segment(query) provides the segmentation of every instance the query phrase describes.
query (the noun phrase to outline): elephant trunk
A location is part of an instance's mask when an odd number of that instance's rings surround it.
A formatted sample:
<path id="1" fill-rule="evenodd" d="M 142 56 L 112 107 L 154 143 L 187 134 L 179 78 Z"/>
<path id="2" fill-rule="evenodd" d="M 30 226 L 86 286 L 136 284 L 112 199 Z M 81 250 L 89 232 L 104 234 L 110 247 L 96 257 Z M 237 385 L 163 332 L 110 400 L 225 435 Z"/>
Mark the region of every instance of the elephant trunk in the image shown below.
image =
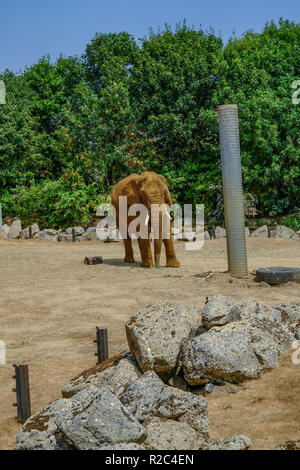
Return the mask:
<path id="1" fill-rule="evenodd" d="M 162 242 L 162 214 L 159 208 L 161 201 L 156 200 L 152 200 L 151 203 L 156 205 L 152 207 L 152 226 L 154 234 L 154 254 L 155 264 L 156 268 L 160 268 L 160 261 Z"/>

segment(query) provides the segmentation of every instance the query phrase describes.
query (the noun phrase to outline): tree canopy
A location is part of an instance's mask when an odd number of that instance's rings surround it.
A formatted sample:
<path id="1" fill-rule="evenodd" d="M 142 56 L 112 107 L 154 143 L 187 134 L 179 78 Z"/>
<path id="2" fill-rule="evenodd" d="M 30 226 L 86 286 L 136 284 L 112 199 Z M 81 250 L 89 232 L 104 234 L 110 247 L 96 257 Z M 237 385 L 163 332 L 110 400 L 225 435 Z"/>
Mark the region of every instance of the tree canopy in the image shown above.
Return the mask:
<path id="1" fill-rule="evenodd" d="M 46 56 L 18 75 L 6 70 L 0 77 L 5 82 L 7 93 L 5 105 L 0 105 L 0 198 L 5 216 L 20 216 L 25 223 L 37 220 L 41 225 L 64 226 L 73 223 L 88 224 L 97 205 L 106 198 L 115 182 L 131 173 L 152 170 L 163 173 L 168 181 L 173 199 L 181 203 L 205 203 L 207 215 L 216 210 L 216 199 L 221 183 L 220 156 L 216 105 L 235 102 L 239 108 L 243 178 L 245 191 L 257 205 L 258 214 L 276 215 L 291 212 L 300 207 L 300 153 L 299 149 L 300 107 L 292 103 L 292 83 L 300 77 L 300 25 L 281 19 L 278 24 L 272 22 L 266 25 L 262 33 L 247 32 L 240 38 L 232 38 L 225 47 L 213 30 L 205 31 L 180 25 L 173 31 L 168 27 L 138 42 L 126 32 L 115 34 L 96 34 L 81 57 L 59 57 L 54 64 Z"/>

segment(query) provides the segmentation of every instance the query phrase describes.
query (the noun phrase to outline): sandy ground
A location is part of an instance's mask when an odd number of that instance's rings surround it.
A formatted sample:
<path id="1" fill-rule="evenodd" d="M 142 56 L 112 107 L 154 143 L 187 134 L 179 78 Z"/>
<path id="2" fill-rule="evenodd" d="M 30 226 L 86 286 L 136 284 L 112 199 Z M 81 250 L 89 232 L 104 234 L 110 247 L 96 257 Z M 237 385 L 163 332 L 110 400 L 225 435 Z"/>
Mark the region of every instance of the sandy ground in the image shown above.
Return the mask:
<path id="1" fill-rule="evenodd" d="M 139 308 L 158 300 L 186 302 L 203 308 L 206 298 L 218 293 L 235 297 L 236 301 L 259 300 L 269 305 L 287 301 L 300 302 L 300 285 L 291 283 L 275 287 L 255 283 L 251 274 L 248 279 L 236 279 L 227 274 L 226 240 L 206 241 L 202 251 L 186 251 L 184 242 L 177 242 L 176 249 L 182 266 L 178 269 L 163 268 L 159 270 L 140 268 L 139 264 L 127 265 L 123 263 L 123 247 L 121 243 L 106 244 L 91 242 L 69 244 L 24 240 L 0 240 L 0 340 L 5 341 L 7 349 L 7 365 L 0 365 L 0 449 L 12 449 L 15 444 L 15 435 L 20 425 L 15 421 L 16 409 L 11 405 L 15 400 L 12 363 L 29 363 L 32 407 L 32 412 L 36 412 L 51 401 L 60 397 L 60 389 L 72 377 L 95 364 L 95 326 L 108 327 L 110 356 L 127 348 L 124 324 Z M 291 360 L 292 350 L 281 360 L 281 367 L 257 380 L 245 383 L 246 388 L 234 394 L 229 393 L 230 387 L 223 387 L 208 398 L 212 438 L 222 438 L 234 433 L 243 433 L 251 437 L 255 449 L 271 449 L 288 440 L 300 439 L 300 365 L 294 365 Z M 300 266 L 300 242 L 266 239 L 247 239 L 249 270 L 267 266 Z M 84 256 L 103 255 L 104 264 L 95 266 L 83 265 Z M 203 278 L 196 275 L 213 270 L 213 275 Z M 137 245 L 135 251 L 139 260 Z"/>

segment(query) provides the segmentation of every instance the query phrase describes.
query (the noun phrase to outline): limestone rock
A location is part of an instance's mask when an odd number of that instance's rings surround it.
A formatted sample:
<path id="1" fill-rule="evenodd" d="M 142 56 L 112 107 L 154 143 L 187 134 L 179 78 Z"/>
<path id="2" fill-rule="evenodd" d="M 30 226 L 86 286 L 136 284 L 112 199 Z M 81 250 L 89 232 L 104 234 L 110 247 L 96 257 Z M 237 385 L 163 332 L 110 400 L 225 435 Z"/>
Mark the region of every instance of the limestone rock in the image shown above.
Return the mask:
<path id="1" fill-rule="evenodd" d="M 171 376 L 180 365 L 179 357 L 182 346 L 190 335 L 194 333 L 199 326 L 201 317 L 200 313 L 196 307 L 185 304 L 162 302 L 158 302 L 142 309 L 135 314 L 126 324 L 126 333 L 129 346 L 131 352 L 135 357 L 142 371 L 153 370 L 160 376 Z"/>
<path id="2" fill-rule="evenodd" d="M 71 242 L 73 241 L 73 237 L 72 234 L 64 232 L 61 232 L 58 236 L 58 241 L 61 242 Z"/>
<path id="3" fill-rule="evenodd" d="M 227 331 L 226 329 L 229 325 L 222 328 L 214 327 L 207 332 L 190 340 L 185 347 L 183 354 L 183 368 L 185 380 L 191 385 L 197 385 L 212 382 L 216 379 L 236 383 L 242 382 L 243 380 L 258 377 L 261 371 L 261 366 L 259 361 L 253 351 L 251 345 L 251 339 L 248 333 L 244 331 Z"/>
<path id="4" fill-rule="evenodd" d="M 58 242 L 58 238 L 61 232 L 60 230 L 58 231 L 51 229 L 44 229 L 44 230 L 37 232 L 33 237 L 34 239 L 38 239 L 46 241 L 49 241 Z"/>
<path id="5" fill-rule="evenodd" d="M 70 227 L 66 229 L 66 233 L 72 235 L 73 231 L 74 228 L 75 234 L 76 237 L 82 236 L 85 231 L 83 227 L 79 226 L 75 226 L 77 227 Z"/>
<path id="6" fill-rule="evenodd" d="M 98 239 L 96 231 L 96 227 L 89 227 L 84 234 L 80 237 L 80 241 L 89 241 L 96 240 Z"/>
<path id="7" fill-rule="evenodd" d="M 98 388 L 104 387 L 108 387 L 111 392 L 119 396 L 124 392 L 125 387 L 140 377 L 142 373 L 138 367 L 135 360 L 130 353 L 124 353 L 121 357 L 114 365 L 102 371 L 87 376 L 84 374 L 68 382 L 62 390 L 63 397 L 68 398 L 74 395 L 88 386 L 92 385 Z"/>
<path id="8" fill-rule="evenodd" d="M 299 230 L 293 234 L 291 238 L 293 240 L 300 240 L 300 230 Z"/>
<path id="9" fill-rule="evenodd" d="M 198 441 L 201 445 L 205 445 L 209 437 L 209 427 L 207 415 L 207 403 L 204 397 L 199 396 L 165 385 L 159 377 L 152 371 L 148 371 L 140 378 L 127 387 L 120 400 L 126 407 L 142 424 L 155 417 L 167 420 L 173 420 L 188 423 L 196 432 L 198 437 Z"/>
<path id="10" fill-rule="evenodd" d="M 217 226 L 215 229 L 215 239 L 224 238 L 226 238 L 226 230 L 224 228 Z"/>
<path id="11" fill-rule="evenodd" d="M 238 305 L 236 301 L 231 297 L 217 294 L 208 301 L 203 310 L 202 315 L 202 321 L 205 327 L 208 329 L 214 326 L 222 326 L 236 318 L 237 316 L 232 309 L 233 307 Z"/>
<path id="12" fill-rule="evenodd" d="M 104 451 L 111 450 L 145 450 L 145 447 L 139 444 L 133 443 L 118 443 L 118 444 L 102 446 L 99 450 L 106 450 Z"/>
<path id="13" fill-rule="evenodd" d="M 291 229 L 287 227 L 283 226 L 278 226 L 273 230 L 271 230 L 271 238 L 292 239 L 291 238 L 295 232 Z"/>
<path id="14" fill-rule="evenodd" d="M 31 226 L 31 233 L 32 239 L 34 235 L 40 231 L 38 224 L 36 224 L 36 223 L 30 226 L 29 226 L 22 230 L 21 234 L 21 238 L 24 239 L 30 239 L 29 230 Z"/>
<path id="15" fill-rule="evenodd" d="M 6 224 L 5 224 L 1 227 L 0 232 L 0 239 L 4 239 L 8 238 L 9 228 L 10 227 Z"/>
<path id="16" fill-rule="evenodd" d="M 17 444 L 16 446 L 16 450 L 53 450 L 59 448 L 59 442 L 56 437 L 57 427 L 55 423 L 55 419 L 58 414 L 70 411 L 72 407 L 72 402 L 69 400 L 61 399 L 54 402 L 35 414 L 26 421 L 17 434 L 16 439 Z"/>
<path id="17" fill-rule="evenodd" d="M 130 414 L 128 410 L 121 403 L 115 395 L 110 392 L 107 388 L 98 388 L 91 386 L 76 394 L 72 399 L 73 403 L 77 400 L 79 402 L 78 411 L 73 411 L 68 415 L 61 414 L 56 418 L 55 422 L 61 435 L 73 447 L 78 450 L 98 450 L 105 445 L 114 445 L 120 443 L 140 443 L 145 440 L 147 435 L 145 430 L 135 417 Z M 93 395 L 91 399 L 87 401 L 87 394 Z"/>
<path id="18" fill-rule="evenodd" d="M 8 233 L 8 238 L 15 239 L 20 238 L 21 234 L 21 229 L 22 231 L 21 225 L 21 221 L 19 220 L 15 220 L 9 228 Z"/>
<path id="19" fill-rule="evenodd" d="M 268 238 L 269 236 L 268 228 L 267 225 L 263 225 L 251 233 L 250 237 L 263 238 Z"/>
<path id="20" fill-rule="evenodd" d="M 219 440 L 215 441 L 208 446 L 207 450 L 218 450 L 222 451 L 243 450 L 247 450 L 252 446 L 252 442 L 250 438 L 244 435 L 239 434 L 241 435 L 233 435 L 228 437 L 223 440 Z"/>
<path id="21" fill-rule="evenodd" d="M 153 419 L 145 425 L 147 432 L 147 438 L 144 444 L 147 449 L 152 450 L 198 450 L 203 445 L 202 441 L 199 442 L 198 436 L 194 429 L 190 427 L 187 423 L 170 420 L 163 420 L 156 418 Z"/>

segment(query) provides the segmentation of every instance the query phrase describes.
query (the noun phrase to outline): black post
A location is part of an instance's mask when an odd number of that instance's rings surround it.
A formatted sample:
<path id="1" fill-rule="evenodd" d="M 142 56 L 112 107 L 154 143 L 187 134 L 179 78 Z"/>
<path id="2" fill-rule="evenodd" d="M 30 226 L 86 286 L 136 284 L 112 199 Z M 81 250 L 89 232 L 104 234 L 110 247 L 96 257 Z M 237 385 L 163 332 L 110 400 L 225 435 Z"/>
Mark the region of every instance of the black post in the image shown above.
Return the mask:
<path id="1" fill-rule="evenodd" d="M 29 239 L 32 239 L 32 226 L 29 226 Z"/>
<path id="2" fill-rule="evenodd" d="M 96 327 L 96 335 L 97 339 L 95 341 L 97 344 L 97 353 L 94 354 L 98 356 L 98 364 L 108 359 L 108 339 L 107 330 L 106 328 L 102 328 Z"/>
<path id="3" fill-rule="evenodd" d="M 17 396 L 17 403 L 14 404 L 14 406 L 17 406 L 18 411 L 17 415 L 17 419 L 23 421 L 29 418 L 31 415 L 30 391 L 29 384 L 29 374 L 28 365 L 15 365 L 14 363 L 13 367 L 15 367 L 15 374 L 14 378 L 16 379 L 16 388 L 12 390 L 15 391 Z"/>
<path id="4" fill-rule="evenodd" d="M 72 241 L 75 242 L 75 238 L 76 238 L 75 234 L 75 230 L 73 227 L 72 232 Z"/>

